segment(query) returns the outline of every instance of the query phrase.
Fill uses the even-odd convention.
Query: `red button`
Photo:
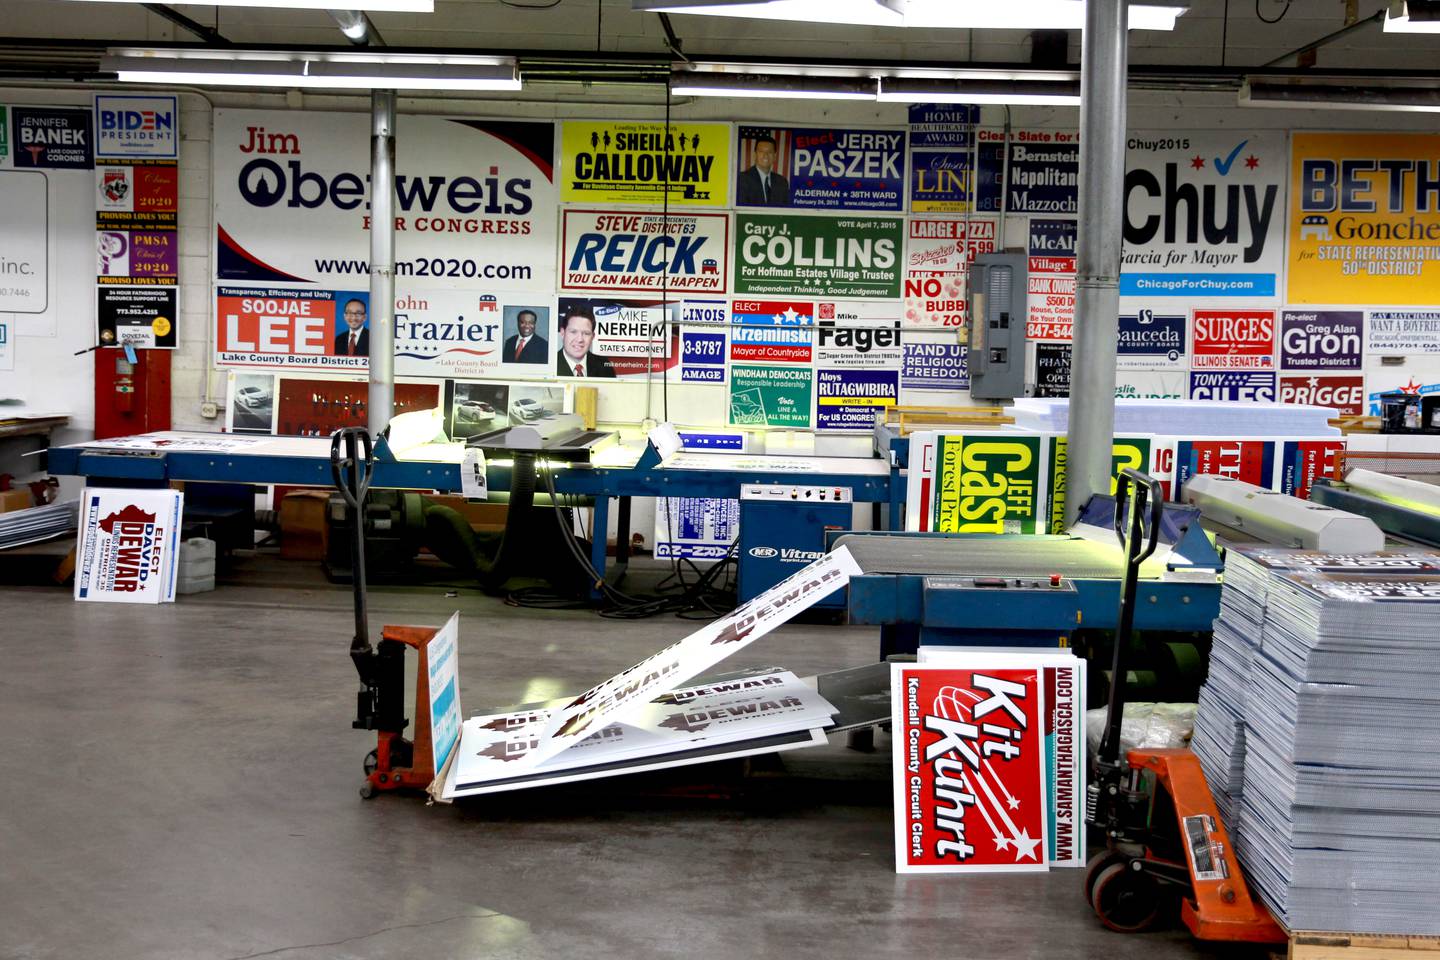
[[[1050,585],[1053,587],[1059,587],[1062,583],[1062,578],[1060,574],[1050,574]]]

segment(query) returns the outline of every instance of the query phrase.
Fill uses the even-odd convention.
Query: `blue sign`
[[[969,388],[968,361],[968,349],[966,345],[952,342],[922,342],[906,341],[903,347],[904,351],[900,385],[907,389],[927,389],[960,390]]]
[[[886,407],[895,405],[898,399],[898,372],[893,370],[818,370],[816,377],[816,430],[871,430],[877,415],[882,416]]]
[[[975,126],[979,123],[980,109],[978,105],[960,104],[912,104],[909,108],[910,140],[911,147],[970,147]]]
[[[743,126],[738,130],[739,154],[736,176],[736,205],[816,209],[904,211],[906,133],[900,130],[821,128],[778,128]]]
[[[1028,236],[1028,256],[1032,258],[1050,257],[1073,260],[1076,254],[1077,222],[1071,219],[1031,219]],[[1074,272],[1074,265],[1072,261],[1064,270],[1056,269],[1045,270],[1040,272]]]
[[[1272,372],[1240,371],[1214,372],[1201,372],[1191,371],[1190,376],[1190,400],[1207,400],[1276,402],[1276,374]]]
[[[90,109],[21,107],[10,107],[14,164],[18,168],[93,169],[92,113]]]
[[[1186,350],[1186,315],[1157,315],[1151,310],[1141,310],[1133,315],[1123,315],[1119,317],[1117,350],[1117,356],[1139,362],[1146,358],[1175,364],[1181,360]]]
[[[743,450],[744,438],[742,434],[719,434],[697,433],[681,431],[678,435],[681,441],[683,450],[700,450],[705,451],[722,450],[739,452]]]
[[[1120,295],[1147,297],[1161,296],[1218,297],[1269,297],[1275,295],[1276,281],[1274,274],[1210,273],[1122,273],[1120,280]]]
[[[1011,142],[1006,188],[1008,199],[1007,212],[1012,213],[1057,214],[1076,214],[1078,210],[1078,187],[1079,153],[1077,143],[1017,143]],[[982,186],[987,170],[995,178],[1005,175],[1003,147],[988,155],[982,146],[981,158]]]
[[[966,209],[970,200],[971,165],[972,159],[970,150],[960,151],[924,151],[912,153],[910,173],[911,209],[915,212],[960,212]]]

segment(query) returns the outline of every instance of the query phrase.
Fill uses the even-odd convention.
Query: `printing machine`
[[[517,453],[534,452],[539,469],[551,474],[557,493],[591,500],[594,509],[591,563],[599,573],[606,573],[611,498],[619,498],[616,574],[623,571],[629,538],[629,497],[730,498],[742,501],[742,528],[750,531],[740,546],[740,582],[743,596],[754,596],[823,552],[825,528],[850,528],[852,503],[883,503],[891,499],[891,472],[886,462],[870,457],[783,456],[683,450],[678,443],[647,441],[643,449],[622,445],[614,433],[586,430],[573,414],[480,436],[472,443],[485,453],[488,490],[511,491]],[[162,432],[53,447],[47,453],[53,474],[82,476],[95,485],[160,486],[174,482],[331,487],[330,439],[177,432]],[[372,488],[464,493],[461,475],[465,443],[419,443],[395,449],[383,440],[376,444]]]
[[[919,644],[1062,647],[1059,636],[1077,628],[1115,630],[1124,558],[1113,527],[1115,504],[1110,496],[1095,496],[1086,506],[1074,526],[1063,536],[873,532],[832,535],[831,545],[846,545],[864,573],[849,583],[849,622],[881,626],[881,657],[914,651]],[[1163,511],[1158,550],[1142,568],[1135,626],[1137,630],[1208,633],[1219,610],[1221,559],[1199,522],[1199,510],[1167,502]]]

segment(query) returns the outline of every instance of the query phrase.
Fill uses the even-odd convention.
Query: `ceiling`
[[[630,0],[438,0],[433,15],[371,13],[370,17],[387,46],[479,52],[525,52],[530,73],[544,70],[553,81],[659,83],[676,55],[669,47],[660,16],[630,11]],[[1029,34],[1017,31],[911,31],[672,14],[670,21],[682,56],[697,59],[750,59],[956,63],[1029,63],[1034,49]],[[1155,75],[1234,75],[1265,64],[1382,10],[1383,0],[1196,0],[1173,33],[1132,32],[1130,53],[1132,68],[1154,67]],[[0,38],[0,76],[14,79],[95,78],[98,53],[107,45],[202,41],[162,16],[135,4],[75,2],[71,0],[5,0],[6,14]],[[236,45],[332,46],[346,43],[327,12],[173,4],[171,9]],[[1440,67],[1440,35],[1387,34],[1371,21],[1320,48],[1303,67],[1320,71],[1351,69],[1428,73]],[[1069,32],[1068,62],[1079,62],[1079,31]],[[1298,66],[1293,56],[1283,66]]]

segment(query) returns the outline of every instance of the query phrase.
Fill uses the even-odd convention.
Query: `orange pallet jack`
[[[1155,926],[1178,898],[1181,919],[1198,940],[1260,943],[1286,943],[1287,935],[1264,906],[1252,897],[1196,755],[1185,749],[1131,750],[1122,763],[1118,753],[1125,700],[1126,652],[1132,632],[1140,566],[1155,550],[1163,508],[1163,492],[1157,480],[1127,467],[1117,480],[1114,523],[1125,557],[1107,717],[1096,765],[1096,775],[1087,790],[1087,823],[1104,830],[1108,847],[1090,859],[1085,878],[1085,896],[1103,924],[1113,930],[1133,933]]]
[[[423,707],[429,700],[427,647],[438,628],[407,626],[384,626],[379,646],[370,644],[367,607],[364,507],[374,463],[372,441],[365,428],[353,427],[339,429],[332,435],[331,456],[332,480],[354,515],[352,519],[352,560],[355,632],[349,652],[361,680],[353,728],[377,731],[377,745],[364,760],[365,780],[359,791],[366,800],[380,792],[402,789],[426,790],[435,778],[429,712]],[[417,650],[416,694],[417,714],[414,741],[403,737],[409,721],[405,716],[405,651],[407,647]]]

